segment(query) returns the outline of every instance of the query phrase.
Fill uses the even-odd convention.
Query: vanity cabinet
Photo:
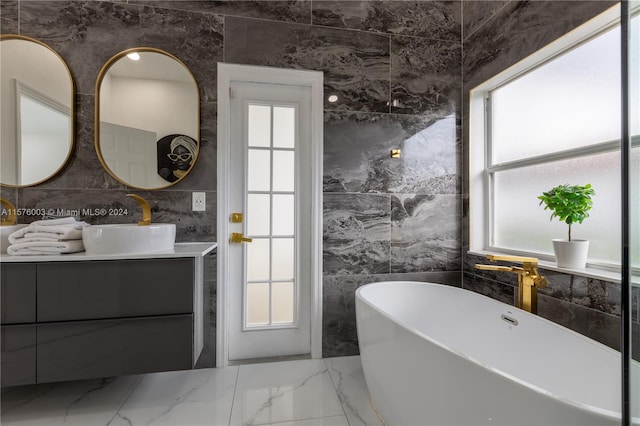
[[[195,324],[194,317],[201,318],[201,266],[194,257],[123,260],[16,263],[1,264],[2,340],[2,386],[7,386],[115,376],[192,368],[201,348],[201,340],[197,335],[202,329]]]
[[[0,377],[2,384],[17,385],[35,383],[36,377],[36,328],[34,324],[36,320],[35,300],[36,288],[36,266],[31,264],[16,264],[14,265],[3,265],[0,269],[0,295],[1,305],[0,309],[1,325],[0,340],[1,352],[0,356],[1,366]]]

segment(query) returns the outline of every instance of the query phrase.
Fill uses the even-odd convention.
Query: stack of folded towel
[[[82,228],[88,225],[86,222],[78,221],[73,217],[62,218],[36,221],[21,229],[9,235],[8,239],[10,244],[7,248],[7,253],[11,255],[39,255],[72,253],[84,251],[82,239]]]

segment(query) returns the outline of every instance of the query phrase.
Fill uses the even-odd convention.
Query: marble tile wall
[[[463,72],[465,104],[467,103],[469,90],[493,75],[505,69],[584,22],[614,5],[614,1],[463,1],[463,34],[464,56]],[[619,284],[605,281],[547,271],[543,271],[549,282],[549,286],[541,290],[539,301],[539,315],[586,335],[611,347],[619,349],[620,341],[621,290]],[[514,303],[516,283],[515,275],[499,274],[472,269],[475,263],[484,263],[486,259],[467,254],[468,242],[468,192],[467,181],[463,180],[462,200],[463,220],[463,287],[470,289],[508,303]],[[634,341],[640,341],[640,327],[638,309],[640,289],[635,288],[633,293],[632,308],[633,331]],[[466,161],[468,155],[468,115],[463,114],[463,142]],[[640,360],[640,344],[633,348],[634,357]],[[467,162],[463,161],[463,170],[467,170]]]
[[[69,65],[77,88],[76,148],[70,163],[55,179],[34,188],[3,191],[20,207],[73,209],[107,207],[128,207],[130,217],[81,217],[95,224],[137,219],[136,203],[124,196],[129,190],[103,171],[95,153],[93,137],[94,85],[101,67],[111,56],[129,47],[148,46],[163,49],[179,57],[192,71],[200,88],[202,152],[193,173],[174,187],[158,191],[135,191],[150,201],[155,221],[177,222],[177,241],[216,240],[216,65],[218,61],[324,71],[326,95],[336,94],[339,102],[325,103],[324,236],[324,275],[328,288],[325,300],[325,354],[348,355],[357,353],[354,309],[335,309],[338,300],[353,300],[351,280],[370,281],[460,270],[460,209],[459,205],[461,150],[461,1],[266,1],[77,1],[1,0],[0,31],[34,37],[53,47]],[[191,191],[207,192],[207,212],[190,211]],[[205,300],[215,302],[215,281],[206,280]],[[215,311],[206,309],[208,334],[214,338]],[[393,148],[403,148],[403,158],[393,161],[388,155]],[[211,346],[206,359],[199,366],[211,366]],[[337,324],[348,324],[344,336]]]

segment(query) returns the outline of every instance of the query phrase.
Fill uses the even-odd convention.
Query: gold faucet
[[[151,210],[148,202],[142,197],[138,195],[134,194],[127,194],[127,196],[132,198],[137,201],[140,206],[142,210],[143,219],[137,223],[140,226],[147,226],[151,224]]]
[[[17,216],[16,207],[10,202],[4,198],[0,198],[0,204],[5,206],[7,210],[7,215],[0,220],[0,226],[7,226],[14,225],[17,221]]]
[[[511,266],[504,266],[480,264],[475,265],[475,269],[486,270],[490,270],[517,273],[518,277],[518,290],[517,307],[529,312],[537,314],[537,289],[547,286],[547,280],[538,272],[538,259],[533,257],[528,257],[504,255],[486,255],[490,261],[502,261],[522,263],[523,267]]]

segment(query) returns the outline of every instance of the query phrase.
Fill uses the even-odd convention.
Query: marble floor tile
[[[381,425],[370,404],[359,356],[325,359],[312,359],[193,370],[166,372],[98,380],[91,380],[11,387],[2,389],[2,411],[0,422],[3,426],[50,426],[65,425],[88,426],[127,426],[150,425],[179,426],[233,426],[250,425],[273,426],[375,426]]]
[[[114,379],[87,380],[13,387],[2,390],[2,411],[0,422],[3,426],[26,425],[41,426],[73,425],[82,426],[106,425],[113,417],[143,376],[127,376]]]
[[[230,425],[257,425],[291,421],[298,421],[343,415],[344,413],[323,360],[302,360],[294,361],[246,365],[240,366]]]
[[[375,412],[371,403],[369,394],[366,383],[359,356],[354,356],[350,357],[344,357],[328,358],[324,361],[328,368],[337,393],[346,415],[350,426],[382,426],[382,423]]]
[[[111,422],[109,426],[154,425],[179,425],[183,426],[198,425],[227,425],[229,421],[234,391],[238,374],[238,367],[217,368],[147,374],[142,380]]]

